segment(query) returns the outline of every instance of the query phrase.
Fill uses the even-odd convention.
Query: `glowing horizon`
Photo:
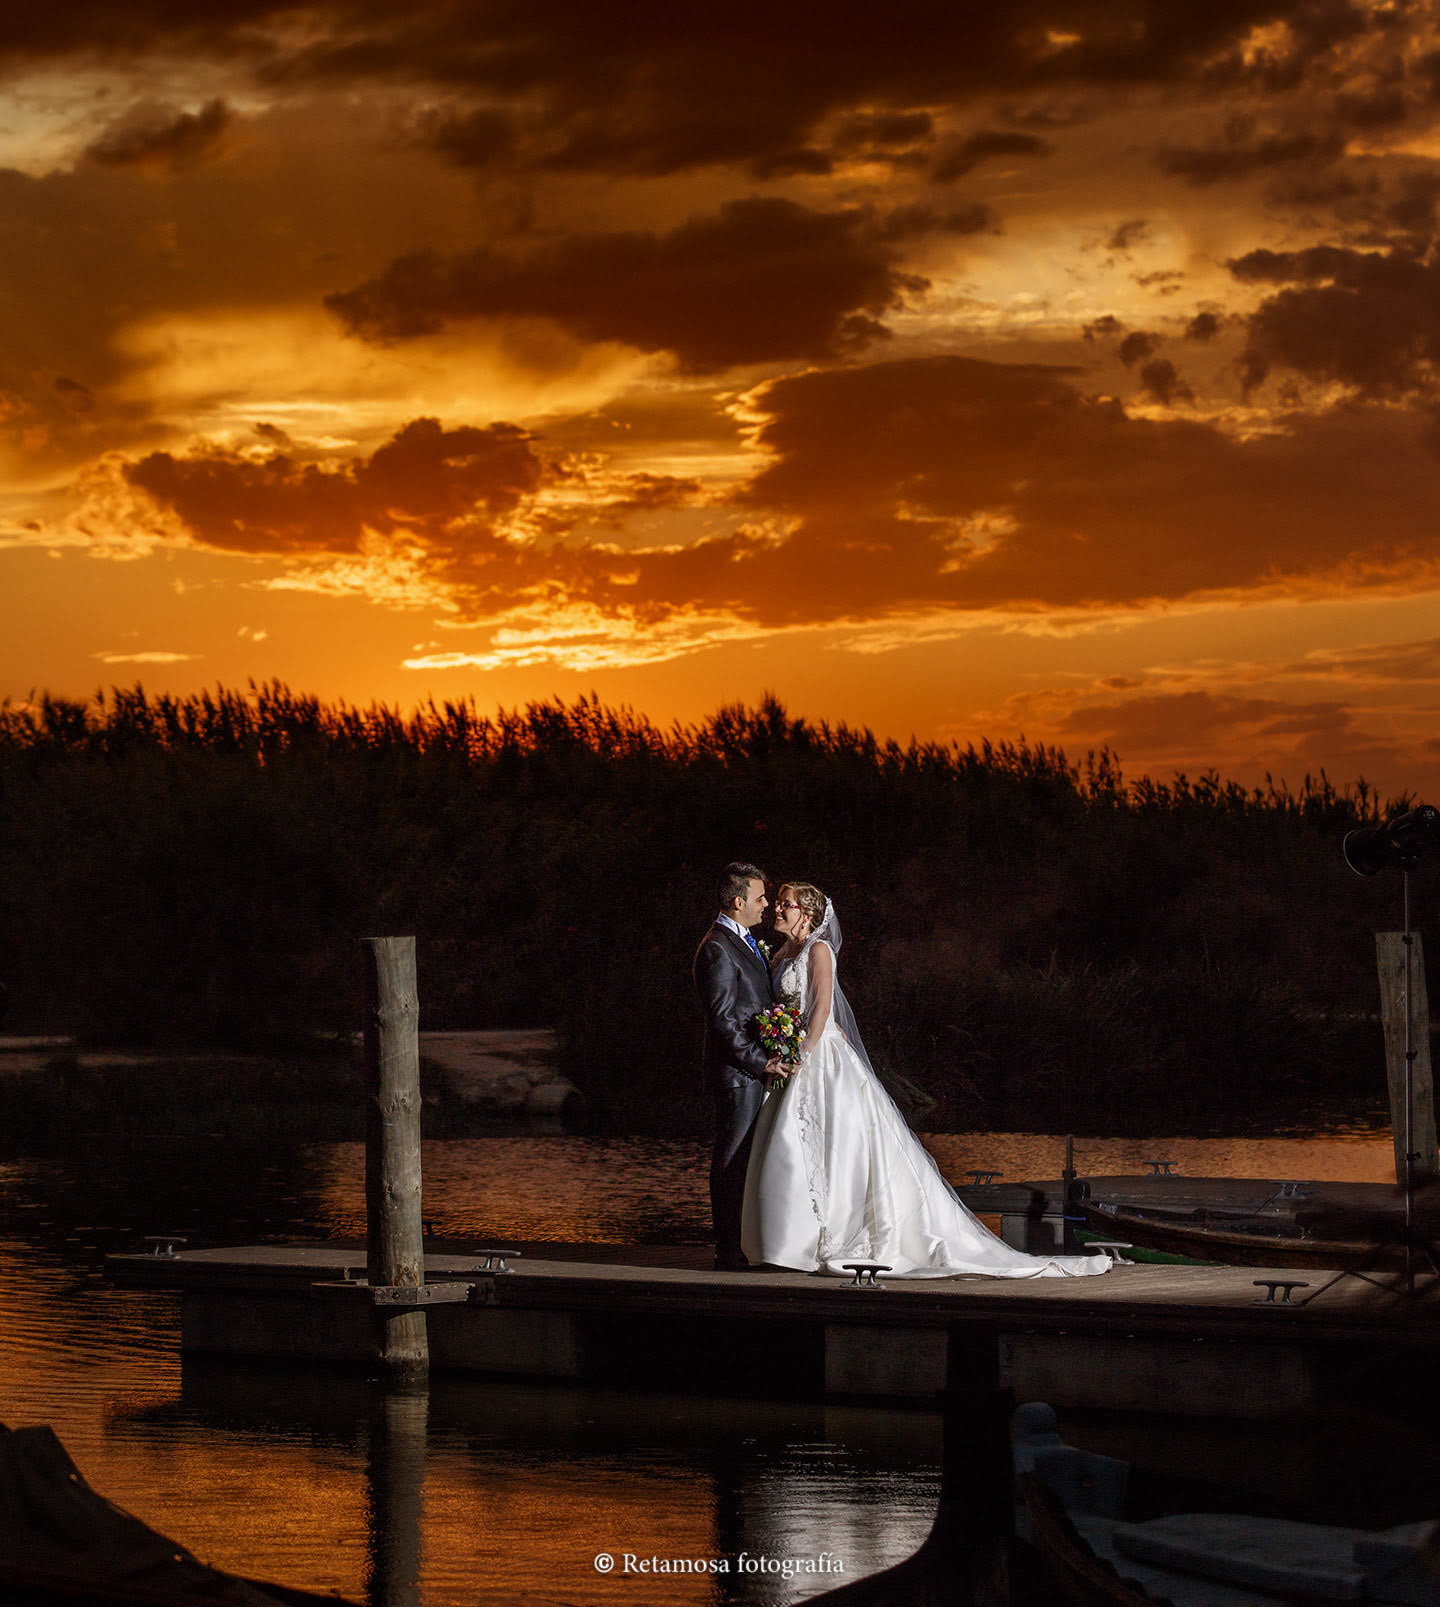
[[[975,17],[900,7],[878,31],[846,7],[817,29],[798,6],[718,18],[443,0],[412,7],[243,0],[211,15],[143,2],[18,23],[0,47],[0,214],[16,247],[0,258],[11,336],[0,351],[0,558],[6,625],[0,696],[72,695],[137,678],[155,692],[273,680],[356,704],[473,698],[482,709],[592,692],[666,724],[773,691],[794,713],[923,740],[1013,739],[1117,751],[1128,775],[1216,769],[1247,782],[1317,773],[1412,793],[1440,784],[1440,385],[1440,22],[1433,5],[1249,3],[1220,15],[1190,0],[1155,13],[1135,0],[1016,0]]]

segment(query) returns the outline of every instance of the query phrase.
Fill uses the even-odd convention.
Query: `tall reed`
[[[405,930],[419,935],[425,1024],[438,1027],[559,1025],[565,1065],[611,1125],[687,1126],[696,1119],[699,1024],[688,976],[719,866],[735,857],[820,884],[845,916],[844,978],[878,1066],[946,1122],[1167,1107],[1194,1121],[1273,1095],[1296,1099],[1373,1075],[1337,1021],[1374,1008],[1372,930],[1395,923],[1395,887],[1353,877],[1338,854],[1342,834],[1408,803],[1318,776],[1248,788],[1216,776],[1127,779],[1108,750],[1073,760],[1048,745],[884,743],[867,730],[794,718],[774,698],[668,728],[590,697],[483,715],[471,701],[428,703],[412,712],[325,702],[272,683],[178,697],[117,688],[87,703],[49,697],[0,705],[0,975],[10,988],[9,1031],[69,1031],[106,1044],[243,1049],[350,1031],[356,1020],[354,937]],[[1414,901],[1423,921],[1434,907],[1435,866],[1422,863]]]

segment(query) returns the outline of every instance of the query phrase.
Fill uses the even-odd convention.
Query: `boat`
[[[1097,1555],[1079,1533],[1058,1494],[1031,1472],[1017,1477],[1016,1487],[1028,1520],[1028,1541],[1043,1561],[1045,1572],[1031,1592],[1036,1595],[1047,1585],[1060,1593],[1060,1599],[1081,1607],[1175,1607],[1169,1598],[1152,1595],[1138,1582],[1122,1577],[1111,1562]]]
[[[1232,1512],[1185,1512],[1134,1522],[1125,1519],[1128,1464],[1063,1444],[1051,1408],[1040,1402],[1018,1408],[1013,1429],[1019,1531],[1035,1562],[1026,1599],[1039,1603],[1068,1602],[1083,1607],[1269,1607],[1282,1603],[1358,1600],[1408,1607],[1440,1607],[1440,1523],[1425,1520],[1376,1531]]]
[[[354,1607],[335,1595],[314,1593],[232,1575],[206,1566],[183,1547],[105,1499],[88,1484],[52,1430],[45,1425],[11,1430],[0,1424],[0,1602],[41,1607],[205,1607]]]
[[[1394,1212],[1363,1213],[1320,1209],[1298,1213],[1289,1222],[1241,1224],[1237,1219],[1209,1220],[1201,1213],[1173,1216],[1093,1199],[1073,1201],[1073,1209],[1095,1237],[1125,1241],[1140,1247],[1205,1262],[1256,1267],[1393,1271],[1405,1268],[1404,1219]],[[1423,1244],[1417,1269],[1428,1273],[1436,1268]]]

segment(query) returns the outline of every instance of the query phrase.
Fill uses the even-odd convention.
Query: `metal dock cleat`
[[[881,1288],[878,1275],[883,1272],[888,1272],[893,1269],[888,1265],[871,1262],[856,1262],[854,1263],[842,1263],[843,1270],[854,1272],[853,1278],[841,1286],[845,1288]]]
[[[1306,1281],[1282,1279],[1259,1279],[1253,1281],[1255,1287],[1265,1287],[1268,1292],[1265,1299],[1252,1302],[1258,1305],[1270,1305],[1281,1306],[1294,1304],[1291,1299],[1291,1292],[1298,1288],[1302,1289],[1309,1288],[1310,1284]]]
[[[512,1273],[515,1269],[506,1265],[507,1259],[516,1260],[523,1258],[523,1251],[512,1249],[497,1249],[485,1248],[474,1252],[484,1258],[483,1263],[472,1270],[477,1273],[492,1274]]]
[[[1119,1252],[1134,1247],[1133,1243],[1127,1241],[1090,1239],[1081,1248],[1085,1251],[1095,1250],[1106,1252],[1114,1265],[1137,1265],[1134,1260],[1126,1257]]]

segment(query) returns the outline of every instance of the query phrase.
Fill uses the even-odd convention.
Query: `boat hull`
[[[1399,1222],[1393,1238],[1322,1238],[1248,1232],[1114,1208],[1092,1201],[1082,1201],[1077,1204],[1088,1228],[1102,1237],[1126,1241],[1141,1247],[1214,1263],[1269,1268],[1349,1269],[1380,1270],[1404,1269],[1405,1251]],[[1422,1267],[1430,1269],[1422,1251]]]

